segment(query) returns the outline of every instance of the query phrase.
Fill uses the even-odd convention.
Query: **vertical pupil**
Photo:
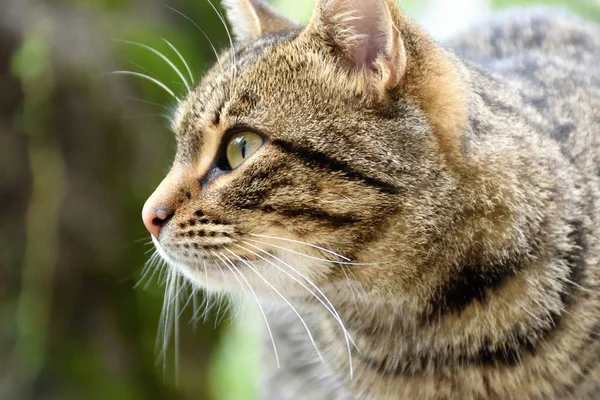
[[[241,144],[241,150],[242,158],[245,159],[246,157],[246,146],[247,142],[245,138],[243,138]]]

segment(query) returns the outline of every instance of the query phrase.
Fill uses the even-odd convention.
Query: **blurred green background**
[[[178,371],[175,367],[173,348],[164,363],[156,363],[155,341],[164,290],[156,276],[144,286],[134,288],[149,255],[148,236],[139,218],[143,203],[166,172],[174,154],[174,141],[169,131],[166,117],[175,105],[167,93],[149,81],[107,73],[117,70],[138,71],[158,78],[180,95],[185,91],[172,69],[152,52],[113,39],[136,41],[149,45],[168,55],[184,71],[183,64],[162,39],[168,39],[185,56],[197,80],[215,59],[206,37],[194,25],[201,26],[218,50],[228,45],[225,30],[208,0],[2,0],[0,4],[0,399],[255,399],[259,380],[258,345],[259,330],[251,311],[224,323],[216,323],[214,311],[194,329],[189,310],[181,316]],[[521,0],[402,0],[403,8],[439,39],[465,27],[491,10],[526,3]],[[568,7],[582,15],[600,20],[600,7],[597,0],[554,0],[546,3]],[[306,22],[312,9],[311,0],[280,0],[275,5],[289,15]],[[188,20],[167,5],[188,16]]]

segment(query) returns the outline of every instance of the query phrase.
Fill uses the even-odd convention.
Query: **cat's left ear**
[[[243,43],[255,40],[265,34],[281,32],[299,27],[296,23],[279,13],[268,4],[261,0],[222,0],[223,5],[226,10],[228,19],[238,43]]]
[[[389,88],[397,86],[406,70],[406,54],[399,27],[399,8],[394,0],[316,0],[314,12],[308,27],[306,31],[325,40],[325,43],[353,70],[379,73],[385,87]]]

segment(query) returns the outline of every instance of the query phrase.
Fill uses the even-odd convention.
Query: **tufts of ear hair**
[[[430,120],[433,131],[437,137],[440,148],[450,159],[455,159],[460,149],[460,138],[467,124],[467,104],[465,83],[460,75],[457,63],[424,32],[404,14],[395,0],[316,0],[315,10],[306,32],[319,40],[339,57],[342,63],[366,79],[367,88],[372,87],[379,89],[378,94],[397,89],[417,102]]]
[[[226,10],[228,19],[237,42],[238,43],[246,43],[257,39],[263,35],[281,32],[297,28],[299,25],[276,11],[268,4],[260,0],[223,0],[223,4]]]
[[[314,14],[309,25],[308,31],[318,35],[325,39],[333,50],[347,66],[355,70],[377,72],[381,74],[382,82],[385,88],[392,88],[397,86],[405,70],[406,64],[406,54],[400,32],[393,20],[387,4],[380,0],[322,0],[317,2]]]
[[[441,151],[446,154],[448,160],[456,159],[460,149],[460,140],[467,123],[467,99],[465,84],[459,72],[458,64],[423,31],[403,14],[396,0],[316,0],[314,13],[303,35],[337,56],[340,62],[360,84],[362,94],[374,87],[377,99],[394,90],[399,91],[417,103],[429,119]],[[299,25],[280,14],[262,0],[223,0],[232,29],[239,43],[253,41],[263,35],[296,29]]]

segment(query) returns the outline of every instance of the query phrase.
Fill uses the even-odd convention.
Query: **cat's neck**
[[[502,123],[476,94],[468,131],[473,141],[467,148],[469,158],[454,174],[456,181],[441,194],[452,206],[452,211],[442,216],[432,214],[422,217],[431,223],[429,231],[411,229],[415,224],[399,215],[379,243],[370,245],[370,256],[366,261],[383,266],[379,274],[376,267],[340,266],[340,281],[325,291],[359,349],[355,354],[364,368],[381,375],[436,373],[467,365],[512,365],[524,357],[553,330],[560,318],[564,318],[565,293],[576,288],[583,244],[580,199],[572,193],[569,199],[554,190],[557,186],[576,186],[578,182],[568,182],[559,177],[557,171],[570,169],[569,165],[561,165],[551,152],[535,156],[536,139],[525,130],[517,145],[501,137]],[[342,353],[345,339],[337,320],[320,315],[324,343],[334,344]],[[399,273],[391,277],[384,272],[390,268],[406,272],[406,279]],[[397,279],[397,285],[377,285],[380,279]],[[478,133],[482,126],[490,125],[499,132]],[[397,243],[411,243],[412,249],[398,248]],[[381,291],[380,287],[396,287],[393,291]],[[369,284],[363,286],[353,283],[355,279]],[[505,321],[519,322],[511,325]]]

